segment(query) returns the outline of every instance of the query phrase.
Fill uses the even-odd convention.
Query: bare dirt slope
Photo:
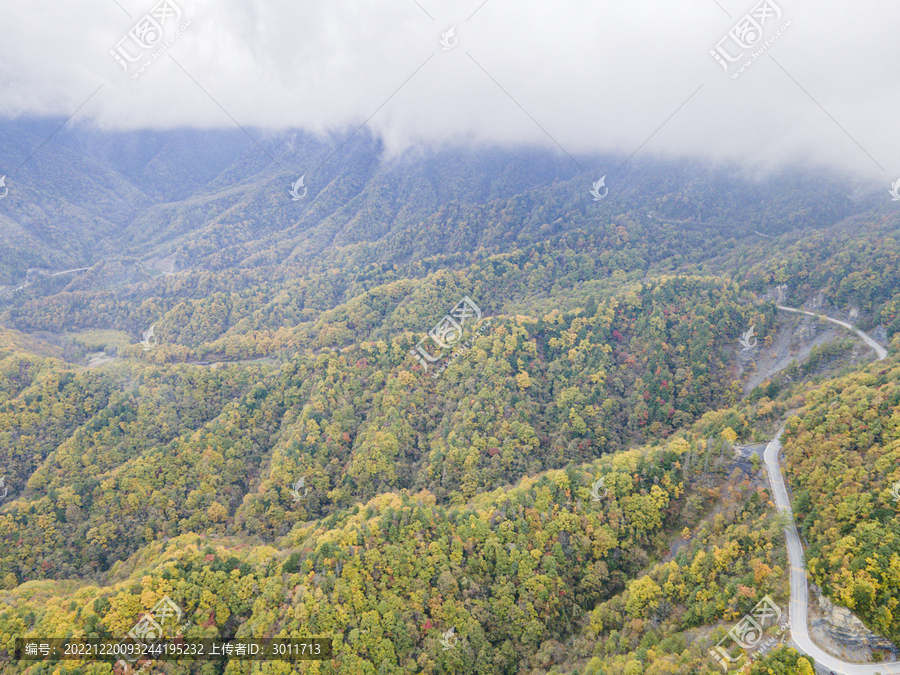
[[[739,355],[738,374],[740,378],[746,377],[743,392],[745,396],[762,382],[788,367],[794,361],[801,363],[808,358],[813,348],[842,339],[854,339],[857,343],[849,357],[850,362],[877,358],[875,351],[867,345],[852,331],[819,318],[806,315],[779,311],[781,325],[770,347],[764,347],[761,342],[754,350],[747,352],[741,351]]]

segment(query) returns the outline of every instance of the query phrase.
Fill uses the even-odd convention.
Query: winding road
[[[779,305],[775,305],[778,309],[789,312],[803,314],[810,316],[823,318],[828,321],[849,329],[856,334],[875,350],[878,356],[878,360],[883,360],[887,355],[887,350],[879,344],[868,335],[850,324],[824,315]]]
[[[784,428],[783,426],[765,448],[764,458],[769,479],[777,508],[791,516],[790,524],[785,528],[790,574],[790,586],[791,590],[789,615],[792,642],[797,649],[815,659],[817,667],[842,675],[900,675],[900,661],[864,664],[845,662],[827,653],[815,644],[810,637],[808,626],[808,591],[807,576],[800,537],[793,519],[791,507],[778,458],[782,447],[780,438]],[[778,305],[781,310],[821,317],[852,330],[877,352],[879,360],[883,360],[888,352],[866,334],[847,323],[825,316]]]

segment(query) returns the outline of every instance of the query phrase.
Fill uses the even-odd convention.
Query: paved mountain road
[[[793,521],[786,528],[786,535],[790,574],[791,595],[789,616],[792,641],[799,650],[812,656],[820,667],[841,675],[873,675],[878,672],[884,675],[900,675],[900,662],[888,662],[865,664],[858,664],[845,662],[827,653],[817,646],[809,636],[808,623],[808,590],[806,570],[802,547],[796,526]],[[777,457],[782,447],[780,440],[783,427],[767,446],[764,455],[767,470],[777,508],[791,514],[790,502]]]
[[[803,314],[815,317],[822,317],[828,321],[849,329],[855,333],[860,337],[871,347],[876,351],[879,360],[886,358],[887,350],[865,333],[850,324],[824,315],[779,305],[776,305],[777,308],[784,311]]]
[[[808,589],[806,569],[802,546],[796,526],[792,519],[786,530],[786,536],[790,573],[791,594],[789,615],[792,640],[797,649],[811,656],[816,661],[817,667],[841,675],[900,675],[900,661],[863,664],[845,662],[827,653],[816,645],[810,637],[808,623]],[[777,508],[792,515],[788,494],[779,463],[779,454],[782,447],[780,440],[783,426],[766,448],[764,455],[767,471]],[[777,305],[780,310],[816,316],[822,316],[832,322],[852,330],[877,352],[879,361],[886,358],[887,351],[866,334],[847,323],[822,315]]]

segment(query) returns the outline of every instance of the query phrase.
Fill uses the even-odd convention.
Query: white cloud
[[[751,168],[801,161],[889,182],[900,176],[900,142],[896,133],[900,96],[896,67],[895,27],[900,23],[900,5],[883,0],[853,7],[831,0],[822,0],[813,7],[795,0],[776,0],[790,26],[737,80],[726,75],[708,52],[754,3],[734,0],[695,0],[689,3],[646,0],[618,3],[605,0],[487,0],[417,0],[342,0],[287,1],[177,0],[191,26],[136,80],[124,74],[109,52],[154,2],[118,0],[132,19],[112,0],[84,0],[78,3],[37,1],[7,5],[0,28],[0,115],[70,115],[100,84],[104,86],[75,118],[114,128],[195,126],[214,127],[251,127],[351,130],[366,120],[394,152],[414,144],[479,143],[560,145],[573,155],[611,151],[630,154],[646,142],[637,157],[661,154],[735,161]],[[458,46],[443,51],[438,39],[455,24]]]

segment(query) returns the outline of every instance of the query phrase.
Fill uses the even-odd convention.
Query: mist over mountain
[[[734,163],[750,171],[780,169],[795,163],[828,168],[842,180],[857,175],[871,180],[894,181],[900,174],[895,122],[900,90],[894,72],[893,28],[900,20],[900,7],[883,1],[850,7],[835,0],[822,0],[814,10],[793,0],[767,4],[707,0],[686,6],[643,0],[615,6],[572,0],[551,5],[473,0],[373,0],[367,3],[300,4],[271,0],[252,6],[227,0],[176,1],[156,19],[163,34],[157,45],[143,47],[127,37],[155,7],[140,0],[87,0],[77,5],[59,5],[48,16],[25,5],[8,7],[0,31],[5,76],[0,79],[0,114],[4,117],[74,116],[73,123],[91,121],[106,129],[305,129],[318,135],[365,126],[382,140],[391,156],[418,147],[502,145],[563,149],[574,156],[641,152],[676,159]],[[455,45],[447,49],[439,40],[453,26]],[[746,34],[740,45],[728,38],[730,30]]]
[[[538,149],[442,150],[386,158],[381,142],[363,130],[341,145],[338,137],[325,140],[300,132],[258,134],[259,144],[240,131],[103,132],[79,127],[58,132],[50,145],[28,160],[42,135],[58,126],[57,120],[4,122],[0,139],[8,165],[25,163],[8,185],[11,191],[2,211],[7,249],[2,271],[5,285],[21,284],[27,268],[66,269],[126,258],[144,260],[174,256],[177,267],[217,268],[215,260],[226,254],[229,266],[251,265],[265,251],[269,262],[299,261],[308,264],[322,257],[396,263],[484,248],[494,253],[577,226],[590,229],[625,214],[653,234],[667,218],[683,231],[701,227],[710,235],[748,237],[830,226],[877,203],[876,188],[867,183],[852,185],[825,172],[793,167],[760,180],[742,174],[737,166],[707,166],[696,162],[632,161],[618,171],[625,158],[614,156],[580,157],[578,166],[564,154]],[[599,204],[584,198],[603,174],[610,197]],[[512,208],[529,216],[499,230],[503,211]],[[302,202],[292,201],[290,187],[302,175],[308,192]]]

